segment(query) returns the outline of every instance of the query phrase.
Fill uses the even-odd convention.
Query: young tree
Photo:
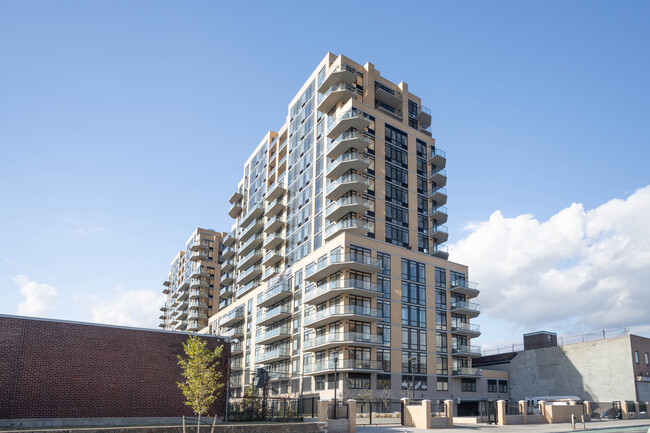
[[[222,373],[217,370],[222,352],[224,346],[219,346],[213,351],[208,350],[206,341],[192,335],[183,343],[183,348],[187,358],[178,356],[178,363],[181,367],[185,381],[177,384],[187,400],[185,404],[192,407],[193,411],[198,416],[197,427],[197,433],[200,433],[200,420],[201,414],[208,414],[209,409],[216,400],[219,392],[224,386]]]

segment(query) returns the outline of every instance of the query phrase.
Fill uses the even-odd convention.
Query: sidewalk
[[[570,423],[552,424],[543,424],[511,425],[501,426],[481,424],[475,425],[464,424],[454,426],[452,431],[477,432],[508,433],[523,432],[540,433],[551,432],[556,433],[588,431],[603,433],[623,432],[632,433],[641,432],[646,433],[650,427],[650,419],[643,419],[639,420],[629,420],[625,421],[619,420],[595,421],[586,423],[586,429],[583,431],[581,422],[576,424],[576,430],[572,430]],[[441,432],[447,431],[451,433],[450,429],[433,429],[427,430],[401,426],[383,426],[357,426],[356,433],[418,433]]]

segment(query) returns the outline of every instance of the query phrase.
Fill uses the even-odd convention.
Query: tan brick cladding
[[[147,417],[168,417],[192,414],[176,384],[182,380],[176,356],[182,353],[182,342],[187,338],[187,334],[127,328],[0,316],[0,419],[41,418]],[[224,376],[230,353],[230,344],[225,344],[220,366]],[[225,389],[211,414],[216,410],[218,415],[224,414]],[[211,349],[224,342],[221,338],[205,336]]]

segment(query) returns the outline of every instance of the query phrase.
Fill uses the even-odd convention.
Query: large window
[[[409,247],[409,233],[407,228],[403,228],[387,223],[386,224],[386,241],[393,244],[404,247]]]
[[[446,310],[447,306],[446,297],[446,291],[444,290],[436,289],[435,294],[436,292],[436,308]]]
[[[385,139],[386,141],[399,146],[405,149],[408,149],[408,137],[406,133],[387,124],[385,126]]]
[[[426,321],[425,308],[409,305],[402,305],[402,325],[408,326],[419,327],[426,327]]]
[[[404,188],[394,185],[390,184],[386,184],[385,189],[385,197],[387,202],[391,202],[401,206],[408,207],[408,190]]]
[[[402,350],[402,372],[405,373],[426,374],[426,353],[422,352],[416,352],[406,351]],[[414,359],[416,361],[411,361]]]
[[[385,157],[386,161],[396,164],[407,169],[408,165],[408,153],[401,149],[386,142],[385,149]]]
[[[415,390],[418,391],[418,390],[425,391],[428,389],[427,382],[427,376],[422,376],[414,375],[415,385]],[[402,390],[411,390],[413,389],[411,385],[412,375],[402,375]]]
[[[385,180],[387,181],[404,187],[408,187],[408,171],[402,168],[400,168],[387,162],[385,166],[386,173],[385,174]]]
[[[411,303],[422,305],[426,305],[425,285],[404,281],[402,281],[402,302]]]
[[[325,390],[325,385],[326,379],[325,375],[320,375],[322,376],[315,376],[315,389],[318,390]]]
[[[499,380],[498,383],[499,389],[499,393],[508,393],[508,384],[507,380]]]
[[[437,355],[436,359],[437,375],[448,375],[448,359],[446,355]]]
[[[476,379],[472,379],[462,378],[461,381],[461,391],[464,392],[476,392]]]
[[[496,393],[497,391],[497,380],[488,380],[487,384],[487,388],[488,392],[492,393]]]
[[[379,297],[390,299],[391,297],[391,280],[389,277],[379,276],[378,275],[377,280],[378,290],[383,294]]]
[[[382,369],[387,372],[390,372],[391,368],[391,353],[390,349],[377,349],[377,361],[381,362],[382,366]]]
[[[436,267],[435,270],[435,283],[437,287],[447,288],[446,287],[446,270],[442,268]]]
[[[447,321],[447,317],[446,312],[442,311],[436,311],[436,329],[442,331],[446,331],[448,330]]]
[[[448,378],[446,377],[438,377],[436,386],[437,385],[436,389],[439,391],[448,391],[449,387],[448,386]]]
[[[378,390],[383,389],[387,390],[391,389],[391,375],[389,374],[377,374],[377,388]]]
[[[448,353],[448,349],[447,334],[438,332],[436,334],[436,351],[439,353]]]
[[[426,331],[421,329],[402,328],[402,348],[412,350],[419,350],[426,351]]]
[[[408,208],[403,207],[399,206],[393,205],[387,202],[386,205],[386,221],[405,227],[409,227],[409,221]]]
[[[389,254],[378,252],[377,257],[380,261],[382,266],[382,270],[378,272],[380,273],[379,274],[387,275],[389,276],[391,272],[391,257]]]
[[[390,306],[390,301],[386,301],[378,300],[377,303],[377,309],[379,310],[379,314],[380,314],[383,322],[390,322],[390,310],[391,304]]]
[[[402,259],[402,279],[407,280],[413,281],[421,283],[426,283],[425,267],[424,263],[406,259]]]
[[[348,385],[349,389],[361,389],[370,388],[370,373],[354,373],[350,372],[352,373],[348,373]]]

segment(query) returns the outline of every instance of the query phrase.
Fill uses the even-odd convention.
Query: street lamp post
[[[412,389],[412,400],[415,400],[415,388],[414,377],[415,363],[416,359],[417,358],[413,357],[409,359],[409,360],[411,367],[411,379],[412,379],[411,383]]]
[[[337,403],[336,398],[338,390],[337,370],[338,360],[338,356],[339,356],[338,352],[333,352],[333,357],[335,373],[334,379],[335,383],[334,407],[334,411],[333,418],[337,420]]]

